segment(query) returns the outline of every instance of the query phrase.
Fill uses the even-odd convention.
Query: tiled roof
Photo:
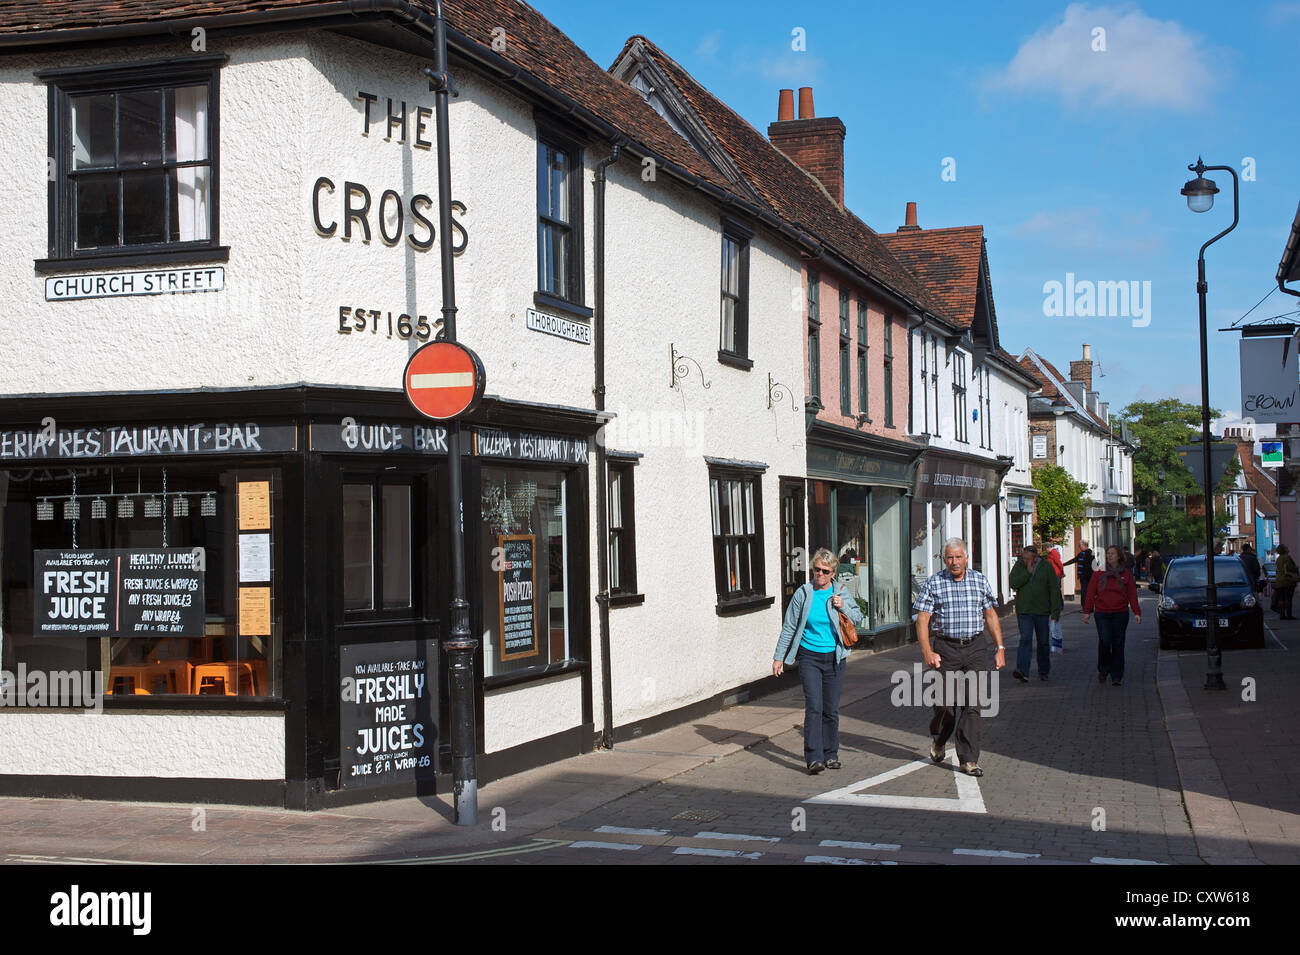
[[[1016,363],[1042,385],[1041,397],[1050,401],[1054,404],[1061,404],[1077,412],[1082,408],[1082,416],[1105,433],[1113,434],[1110,425],[1095,414],[1082,402],[1078,402],[1066,392],[1065,383],[1068,379],[1048,360],[1030,349],[1026,349],[1025,353]]]
[[[970,327],[975,314],[977,291],[982,258],[982,226],[972,226],[895,232],[880,235],[886,245],[899,261],[918,277],[945,306],[956,322],[964,328]]]
[[[882,284],[945,321],[956,324],[957,319],[940,298],[936,296],[892,254],[881,237],[856,216],[835,202],[818,182],[768,141],[761,133],[702,86],[685,69],[644,36],[632,36],[614,61],[616,65],[637,43],[665,75],[739,169],[746,180],[780,217],[815,236],[840,256]]]
[[[532,7],[517,0],[448,0],[443,4],[449,26],[490,50],[493,46],[494,29],[504,29],[506,41],[500,55],[604,119],[634,141],[714,185],[735,194],[737,190],[688,144],[631,88],[610,76],[568,37]],[[320,4],[314,0],[50,0],[6,0],[0,6],[0,47],[6,37],[43,31],[51,43],[60,41],[59,31],[90,27],[134,24],[155,26],[160,37],[168,34],[167,22],[212,17],[214,28],[222,17],[276,12],[284,15],[287,29],[296,17],[306,20]],[[410,6],[432,15],[433,5],[429,0],[411,0]],[[346,10],[344,3],[332,5]]]
[[[1262,459],[1257,456],[1252,459],[1253,467],[1244,469],[1247,486],[1256,491],[1256,501],[1255,508],[1266,516],[1276,517],[1278,513],[1277,492],[1276,484],[1267,476],[1262,467]]]

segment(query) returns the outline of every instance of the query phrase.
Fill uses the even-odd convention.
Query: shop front
[[[11,794],[240,802],[307,808],[434,791],[450,768],[446,680],[439,649],[450,599],[447,426],[416,417],[399,393],[294,387],[249,391],[34,398],[7,401],[0,431],[0,661],[5,685],[0,716],[0,792]],[[476,683],[478,745],[485,779],[554,757],[557,748],[581,752],[591,741],[587,556],[587,450],[594,427],[590,413],[487,402],[463,428],[467,569],[473,627],[482,639]],[[540,687],[546,703],[523,727],[516,713],[536,705]]]
[[[912,482],[912,469],[921,449],[908,443],[874,437],[817,422],[809,436],[808,467],[809,552],[827,546],[838,558],[837,578],[862,612],[864,623],[859,626],[860,645],[878,650],[900,645],[907,640],[910,609],[906,564],[908,497]]]
[[[910,516],[912,593],[913,598],[929,576],[944,569],[943,550],[946,540],[958,538],[965,542],[969,558],[968,567],[986,574],[996,594],[1006,557],[1002,550],[998,504],[1002,477],[1012,460],[1003,459],[994,464],[985,459],[948,452],[927,451],[920,459],[915,474]]]

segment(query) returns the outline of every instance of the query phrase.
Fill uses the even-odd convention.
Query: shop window
[[[730,604],[764,596],[765,588],[761,480],[760,473],[747,471],[710,467],[710,492],[716,588],[720,610]]]
[[[608,464],[609,476],[608,515],[610,558],[610,592],[612,596],[625,596],[637,593],[633,480],[634,462],[612,461]]]
[[[414,566],[412,539],[412,485],[407,481],[396,483],[383,478],[345,482],[343,486],[343,582],[344,609],[349,613],[373,613],[410,617],[415,609]]]
[[[283,503],[278,470],[183,465],[0,471],[0,658],[3,669],[88,674],[112,697],[174,696],[279,697],[283,621],[280,596],[284,567],[281,522]]]
[[[143,64],[127,68],[46,71],[37,75],[51,85],[52,172],[48,264],[68,259],[85,266],[93,259],[149,256],[149,261],[209,259],[218,248],[218,73],[224,57],[200,57],[186,63]]]
[[[873,544],[871,626],[876,629],[903,622],[908,609],[904,604],[902,558],[901,553],[903,537],[904,498],[900,492],[892,489],[878,488],[871,491],[871,540]]]
[[[583,279],[581,151],[569,144],[545,134],[538,141],[538,179],[537,186],[539,291],[543,304],[583,306]]]
[[[560,472],[484,466],[481,481],[482,572],[483,644],[484,675],[488,677],[561,663],[572,659],[570,623],[573,612],[568,597],[569,558],[573,545],[567,533],[567,480]]]
[[[724,223],[724,232],[722,237],[720,358],[747,359],[748,339],[748,306],[749,234],[733,223]]]

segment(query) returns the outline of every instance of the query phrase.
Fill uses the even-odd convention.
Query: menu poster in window
[[[37,593],[33,614],[35,636],[81,635],[105,637],[204,637],[204,549],[158,548],[150,549],[44,550],[35,551],[35,585]]]
[[[271,525],[270,502],[270,481],[244,481],[238,483],[238,530],[244,531],[269,530]]]
[[[240,586],[239,591],[239,636],[271,636],[271,587],[244,587]]]
[[[269,533],[239,534],[239,583],[252,583],[269,581],[271,577],[271,546]]]
[[[438,738],[438,647],[435,641],[400,641],[340,646],[340,743],[341,789],[434,779]]]
[[[494,564],[500,576],[500,630],[499,653],[503,661],[536,655],[540,651],[535,614],[535,537],[531,535],[504,535],[498,537],[498,548],[494,556]]]

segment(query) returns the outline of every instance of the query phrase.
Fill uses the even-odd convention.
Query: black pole
[[[1207,674],[1204,689],[1226,690],[1221,664],[1221,652],[1218,641],[1218,620],[1217,591],[1214,567],[1214,489],[1211,483],[1211,456],[1209,402],[1206,297],[1208,288],[1205,277],[1204,253],[1207,248],[1235,228],[1239,217],[1238,194],[1238,182],[1235,170],[1228,166],[1206,166],[1198,157],[1198,162],[1187,167],[1201,177],[1206,170],[1221,170],[1231,173],[1233,180],[1234,217],[1230,226],[1209,240],[1201,247],[1198,257],[1198,291],[1202,400],[1202,429],[1203,475],[1207,570],[1206,605],[1207,619]]]
[[[453,581],[453,595],[450,607],[451,637],[442,644],[448,656],[455,824],[470,826],[477,824],[477,787],[474,691],[474,659],[480,642],[470,635],[466,594],[464,549],[464,515],[461,458],[461,431],[458,419],[450,424],[448,439],[448,459]],[[446,25],[441,0],[435,3],[435,70],[425,70],[435,94],[436,141],[438,177],[443,329],[440,336],[451,343],[457,341],[451,206],[451,184],[449,142],[448,97],[454,86],[447,68]]]

